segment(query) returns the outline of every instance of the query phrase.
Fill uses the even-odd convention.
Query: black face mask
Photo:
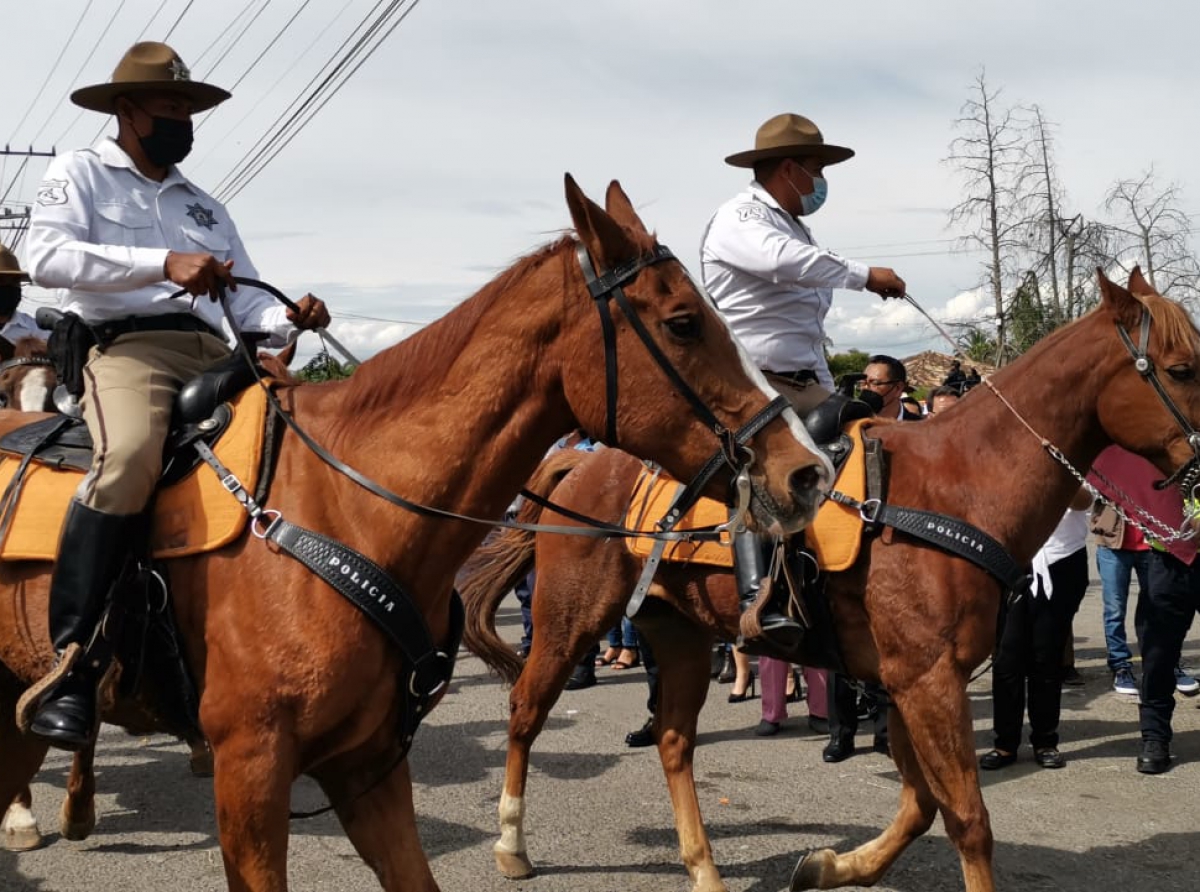
[[[10,318],[15,312],[21,298],[21,292],[22,290],[20,285],[0,285],[0,316],[6,319]]]
[[[190,152],[193,144],[193,124],[190,119],[186,120],[153,116],[152,121],[152,129],[149,135],[137,138],[148,160],[157,167],[165,168],[183,161]]]

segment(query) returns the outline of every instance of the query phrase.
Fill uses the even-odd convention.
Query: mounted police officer
[[[222,88],[193,81],[181,58],[166,44],[149,42],[135,44],[121,59],[109,82],[76,89],[70,99],[81,108],[117,116],[118,136],[53,159],[39,188],[28,235],[28,262],[35,284],[65,290],[62,307],[96,337],[82,369],[82,411],[95,447],[93,464],[68,509],[51,586],[49,627],[53,644],[60,656],[70,645],[87,645],[142,525],[139,521],[159,478],[174,398],[183,383],[229,355],[231,338],[216,300],[221,284],[234,288],[231,275],[258,277],[226,208],[186,178],[175,166],[189,154],[193,140],[192,114],[211,109],[231,96]],[[41,701],[30,730],[64,749],[77,749],[90,741],[96,726],[96,675],[80,662]],[[291,312],[260,291],[244,288],[230,291],[229,307],[239,329],[266,334],[272,347],[286,343],[294,330],[327,326],[330,317],[323,302],[307,294]],[[169,297],[182,287],[193,300]]]
[[[22,295],[22,284],[30,280],[28,274],[22,270],[15,256],[6,246],[0,245],[0,336],[14,344],[23,337],[34,336],[44,339],[45,333],[38,329],[32,317],[18,310]]]
[[[824,169],[854,157],[852,149],[827,143],[813,121],[796,114],[780,114],[766,121],[757,131],[754,148],[728,156],[724,161],[731,166],[754,169],[754,179],[747,188],[717,209],[704,234],[701,249],[703,283],[734,332],[771,383],[803,417],[828,400],[834,424],[841,420],[845,398],[831,395],[833,383],[824,354],[826,336],[823,325],[835,288],[872,291],[885,298],[903,296],[906,283],[890,268],[870,267],[819,247],[804,219],[822,208],[829,192]],[[744,533],[734,539],[743,611],[756,601],[765,566],[753,533]],[[765,640],[788,652],[798,643],[802,629],[784,613],[764,611],[759,618]]]

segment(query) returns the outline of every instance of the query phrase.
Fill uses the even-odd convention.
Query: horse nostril
[[[789,485],[792,495],[808,495],[819,485],[821,477],[819,465],[813,464],[794,471],[789,475]]]

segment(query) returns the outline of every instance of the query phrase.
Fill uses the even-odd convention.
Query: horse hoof
[[[86,814],[82,820],[72,820],[68,815],[66,801],[60,812],[60,832],[63,838],[72,841],[82,841],[87,839],[94,830],[96,822],[94,807],[89,807]]]
[[[822,884],[826,867],[830,865],[836,857],[836,853],[828,849],[824,849],[802,856],[793,873],[789,886],[789,892],[799,892],[803,890],[827,888]]]
[[[4,832],[3,846],[6,851],[15,852],[22,852],[34,850],[43,846],[45,842],[37,826],[20,828],[7,828]]]
[[[189,768],[193,777],[200,778],[211,778],[214,773],[214,763],[212,751],[206,745],[203,750],[193,750],[189,756]]]
[[[501,874],[506,878],[515,880],[530,878],[536,874],[530,859],[523,853],[513,853],[496,850],[494,853],[496,865]]]

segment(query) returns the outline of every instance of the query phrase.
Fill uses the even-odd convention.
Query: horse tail
[[[501,529],[485,540],[468,561],[458,581],[458,588],[464,604],[466,617],[463,639],[464,646],[498,674],[506,684],[514,684],[525,663],[514,649],[499,637],[496,630],[496,614],[500,603],[513,587],[533,569],[535,549],[535,532],[516,529]],[[527,490],[542,498],[547,498],[569,472],[589,456],[588,452],[566,448],[544,459],[526,485]],[[525,500],[516,518],[523,523],[537,523],[542,513],[541,506],[530,500]]]

